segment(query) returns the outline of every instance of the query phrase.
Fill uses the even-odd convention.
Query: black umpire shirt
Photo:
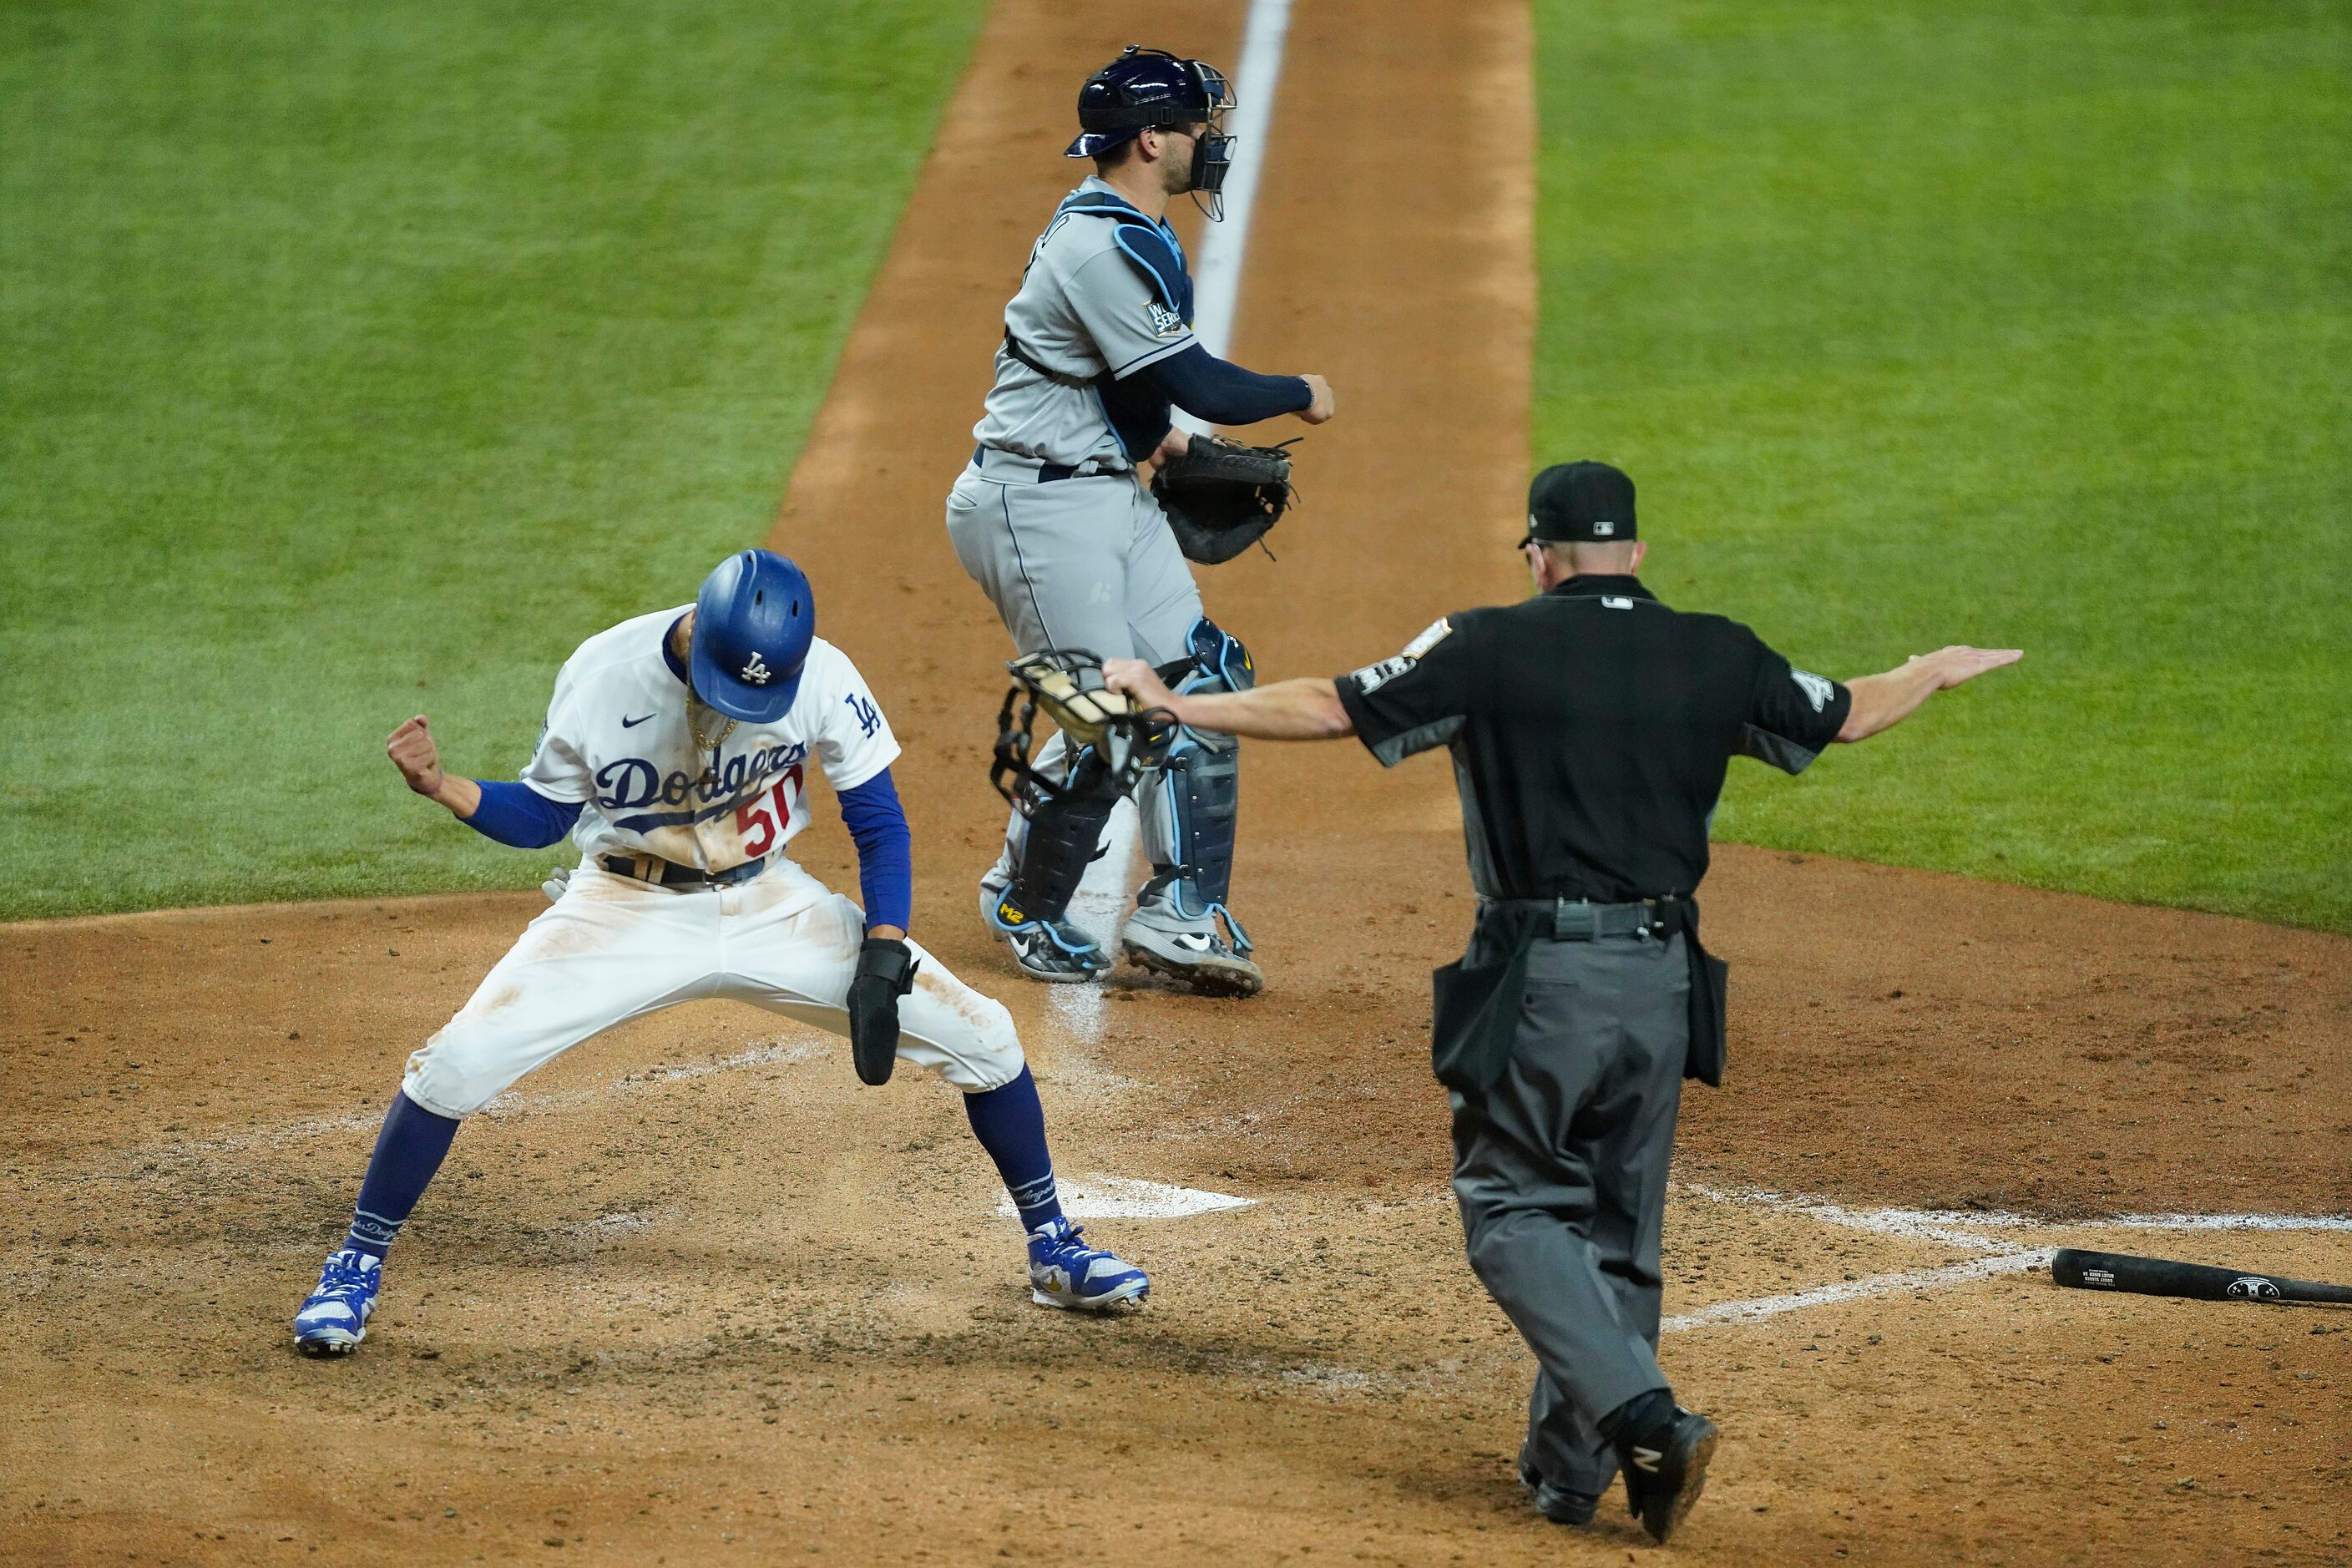
[[[1852,697],[1841,684],[1794,668],[1743,625],[1720,616],[1676,612],[1662,605],[1632,575],[1579,575],[1517,605],[1475,609],[1439,620],[1394,657],[1337,679],[1338,694],[1360,738],[1384,766],[1442,742],[1452,746],[1475,889],[1485,899],[1581,899],[1608,904],[1695,891],[1708,867],[1708,826],[1732,755],[1748,754],[1794,773],[1805,768],[1844,724]]]

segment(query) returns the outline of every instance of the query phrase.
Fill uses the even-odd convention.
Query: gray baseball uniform
[[[1005,310],[1007,340],[996,353],[996,377],[977,426],[975,458],[952,489],[947,522],[959,559],[991,598],[1022,654],[1052,647],[1166,663],[1181,656],[1190,626],[1202,614],[1200,595],[1157,503],[1137,482],[1131,456],[1112,420],[1097,378],[1123,379],[1193,344],[1193,331],[1119,243],[1120,225],[1064,204],[1038,240],[1020,288]],[[1107,183],[1090,177],[1073,195],[1118,198]]]
[[[1167,399],[1131,377],[1192,347],[1190,280],[1173,229],[1141,215],[1099,178],[1088,178],[1062,204],[1034,246],[1020,288],[1011,301],[971,462],[955,483],[946,505],[947,529],[961,563],[993,602],[1019,652],[1083,649],[1102,658],[1138,657],[1161,666],[1190,657],[1203,614],[1200,594],[1160,508],[1135,471],[1170,427]],[[1227,790],[1221,811],[1208,811],[1163,784],[1164,769],[1147,773],[1135,791],[1148,854],[1165,876],[1149,885],[1129,932],[1180,959],[1213,942],[1224,892],[1221,875],[1205,887],[1181,873],[1205,859],[1187,840],[1189,822],[1212,822],[1224,847],[1205,858],[1230,865],[1232,743],[1215,742],[1223,773],[1188,773]],[[1011,884],[1020,865],[1027,822],[1013,814],[1003,858],[982,881],[983,905]],[[1058,774],[1066,756],[1058,735],[1041,752],[1039,767]]]

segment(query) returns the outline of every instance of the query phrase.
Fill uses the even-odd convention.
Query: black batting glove
[[[856,973],[848,989],[846,1004],[855,1067],[860,1080],[870,1086],[881,1086],[890,1079],[895,1067],[900,1029],[898,1014],[898,1000],[911,988],[919,963],[903,939],[867,937],[862,944]]]

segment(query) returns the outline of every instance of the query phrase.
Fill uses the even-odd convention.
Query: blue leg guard
[[[1226,905],[1231,882],[1238,803],[1238,743],[1234,737],[1188,729],[1181,730],[1165,763],[1138,793],[1154,874],[1139,895],[1139,903],[1160,906],[1183,922],[1224,921],[1236,952],[1246,956],[1252,944]],[[1163,674],[1180,693],[1246,690],[1255,685],[1255,669],[1242,643],[1202,616],[1189,634],[1191,661]]]
[[[1063,794],[1031,799],[1027,812],[1027,828],[1015,874],[994,919],[1000,926],[1029,920],[1061,922],[1088,864],[1100,853],[1100,840],[1118,795],[1100,758],[1089,748],[1080,752],[1071,768]]]

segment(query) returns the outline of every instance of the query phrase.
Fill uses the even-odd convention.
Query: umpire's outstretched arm
[[[1112,659],[1105,663],[1105,681],[1149,706],[1167,709],[1184,725],[1257,739],[1306,741],[1349,736],[1354,729],[1331,679],[1298,678],[1243,691],[1179,695],[1170,689],[1148,663],[1134,659]],[[1835,739],[1850,744],[1884,731],[1918,710],[1935,691],[1952,689],[1990,670],[2019,661],[2023,651],[1951,646],[1929,654],[1913,656],[1904,665],[1877,675],[1856,678],[1844,683],[1853,697],[1849,715]]]
[[[1985,649],[1964,646],[1951,646],[1929,654],[1911,656],[1905,665],[1881,674],[1858,678],[1844,682],[1852,697],[1848,715],[1834,740],[1853,743],[1884,731],[1916,710],[1936,691],[1954,688],[1991,669],[2017,662],[2023,656],[2021,649]]]
[[[1352,735],[1354,727],[1342,705],[1333,680],[1322,678],[1299,678],[1237,692],[1176,695],[1161,681],[1151,665],[1139,659],[1122,658],[1108,660],[1104,667],[1106,683],[1139,700],[1146,706],[1164,709],[1192,728],[1269,740],[1328,740]]]

